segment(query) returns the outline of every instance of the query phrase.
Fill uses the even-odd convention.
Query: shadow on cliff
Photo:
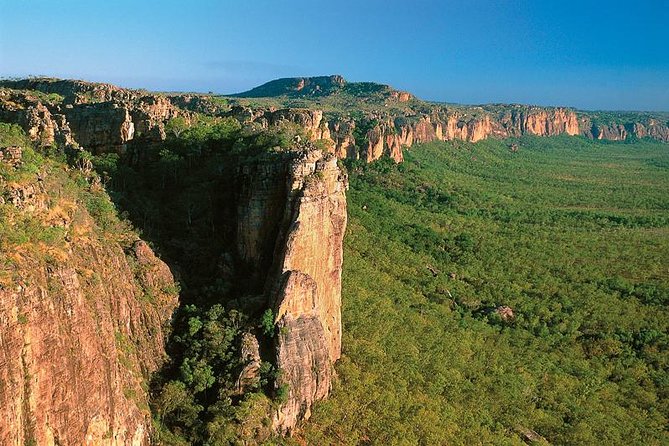
[[[119,211],[134,225],[172,271],[180,286],[180,305],[173,315],[171,334],[166,347],[169,358],[162,370],[155,374],[151,384],[152,412],[158,423],[157,431],[178,429],[186,440],[197,443],[205,438],[206,423],[219,416],[231,417],[241,394],[235,390],[241,366],[240,353],[242,334],[252,329],[258,336],[262,359],[272,357],[269,339],[262,335],[262,317],[268,306],[264,292],[275,246],[267,241],[275,241],[279,225],[273,215],[282,215],[284,202],[280,200],[273,202],[273,196],[285,197],[285,163],[276,162],[281,155],[267,148],[288,144],[286,136],[261,133],[244,134],[237,128],[223,136],[216,134],[170,138],[162,144],[144,144],[139,140],[129,145],[124,155],[109,154],[96,157],[94,163]],[[271,394],[274,369],[261,370],[260,386]],[[257,245],[258,237],[247,232],[248,228],[263,235],[264,244]],[[256,201],[274,203],[268,207],[253,208]],[[191,414],[186,421],[183,414]]]
[[[209,306],[228,303],[237,296],[262,294],[264,282],[257,272],[268,269],[274,245],[254,248],[267,252],[260,265],[250,264],[240,257],[240,247],[252,243],[245,234],[239,234],[238,223],[241,218],[257,220],[254,224],[267,226],[261,215],[251,215],[247,212],[248,190],[261,186],[262,179],[243,168],[265,158],[264,164],[273,164],[268,158],[280,156],[265,151],[266,141],[246,141],[231,136],[227,138],[202,138],[196,142],[183,138],[172,138],[160,145],[135,142],[129,145],[125,155],[108,154],[97,157],[94,162],[112,199],[123,216],[128,219],[171,269],[181,285],[181,305]],[[261,230],[271,231],[275,222],[269,221],[269,226]]]

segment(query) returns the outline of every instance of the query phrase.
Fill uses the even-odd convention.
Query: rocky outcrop
[[[0,445],[147,445],[151,426],[147,390],[148,376],[164,361],[164,327],[177,303],[176,290],[170,269],[157,258],[147,244],[141,241],[122,244],[101,231],[83,206],[67,193],[74,187],[63,182],[61,173],[42,171],[29,183],[0,183],[0,195],[5,197],[3,238],[14,230],[25,230],[25,221],[44,226],[17,244],[0,240],[0,257],[12,260],[0,266]],[[46,242],[41,238],[48,233],[64,234],[61,243]]]
[[[332,361],[339,359],[341,352],[341,268],[343,260],[343,238],[347,220],[345,191],[348,186],[346,175],[339,169],[336,158],[316,150],[312,150],[302,154],[292,162],[289,172],[288,183],[288,199],[283,228],[287,230],[275,252],[275,267],[283,278],[290,271],[303,273],[312,279],[316,287],[316,297],[315,306],[307,306],[316,312],[324,327],[328,341],[328,351]],[[288,303],[287,299],[278,299],[275,304],[278,321],[283,314],[290,313],[295,315],[305,313]]]
[[[632,133],[639,138],[650,138],[662,141],[669,141],[669,123],[663,123],[655,119],[650,118],[644,123],[638,122],[634,123]]]
[[[240,349],[240,358],[243,365],[242,369],[239,374],[235,386],[235,392],[240,395],[244,394],[248,389],[257,388],[259,381],[259,377],[261,364],[260,347],[258,340],[252,333],[248,332],[242,335]]]
[[[276,385],[282,399],[281,404],[273,419],[273,428],[283,434],[291,433],[298,421],[310,418],[312,403],[326,397],[330,392],[332,376],[332,362],[328,346],[332,341],[326,337],[326,330],[319,314],[318,284],[308,275],[298,271],[288,271],[277,297],[278,311],[276,349],[276,366],[280,373]]]
[[[33,139],[43,144],[78,145],[93,152],[123,152],[130,141],[159,142],[165,139],[165,123],[176,116],[182,116],[191,121],[197,112],[212,116],[231,116],[245,123],[255,123],[264,128],[289,124],[300,127],[310,141],[324,141],[326,148],[340,158],[374,160],[386,155],[398,162],[403,161],[403,150],[417,143],[444,140],[462,140],[475,142],[488,138],[519,137],[523,135],[550,136],[562,134],[583,136],[594,139],[623,140],[633,137],[654,139],[669,142],[669,122],[646,114],[614,114],[614,120],[601,123],[588,114],[561,107],[538,107],[518,105],[459,106],[455,107],[420,102],[408,93],[395,90],[386,85],[367,83],[348,83],[340,75],[323,77],[279,79],[240,95],[246,97],[279,96],[294,97],[320,97],[341,94],[350,101],[375,104],[383,110],[374,112],[356,111],[355,118],[345,113],[325,113],[316,109],[256,107],[234,104],[230,107],[223,106],[202,95],[163,95],[125,89],[106,84],[48,79],[34,79],[0,82],[0,116],[1,120],[20,124]],[[34,96],[35,91],[62,97],[61,102]],[[402,105],[383,111],[387,105]]]
[[[239,170],[238,189],[237,193],[236,242],[237,257],[240,263],[239,268],[248,279],[248,292],[252,294],[263,293],[265,289],[265,285],[274,259],[274,252],[287,198],[287,189],[286,180],[289,164],[287,160],[271,158],[261,162],[244,165]]]
[[[298,421],[308,418],[314,402],[327,396],[331,387],[332,365],[341,355],[341,271],[343,256],[343,238],[347,220],[345,194],[347,179],[337,164],[337,157],[308,147],[275,154],[240,168],[238,204],[237,250],[250,283],[264,283],[265,303],[273,309],[277,330],[270,342],[273,360],[279,372],[276,382],[277,393],[281,393],[283,401],[274,417],[274,428],[281,433],[290,433]]]
[[[30,274],[21,274],[14,289],[0,290],[1,352],[0,387],[0,443],[8,445],[38,444],[43,445],[66,444],[145,445],[151,428],[146,385],[148,374],[155,370],[164,357],[162,325],[168,320],[174,303],[173,298],[159,294],[154,298],[166,300],[150,306],[141,287],[136,284],[130,264],[122,250],[91,244],[78,247],[55,266],[44,266],[26,259],[25,267],[33,269]],[[147,273],[145,279],[165,285],[172,283],[172,276],[157,259],[151,255],[134,258],[162,276]]]
[[[288,78],[278,79],[268,82],[249,91],[231,96],[252,97],[269,97],[285,95],[291,97],[316,96],[315,97],[328,95],[344,88],[347,82],[341,75],[333,75],[329,76],[322,76],[299,78]]]
[[[22,164],[23,152],[22,147],[18,146],[7,146],[9,147],[0,148],[0,162],[6,164],[10,167],[15,169]]]
[[[114,102],[104,102],[93,104],[64,105],[60,104],[49,104],[26,92],[15,90],[0,90],[0,120],[19,124],[30,138],[43,146],[59,145],[64,147],[79,146],[95,151],[121,151],[124,145],[135,136],[135,124],[130,114],[130,109]]]
[[[540,136],[550,136],[560,134],[575,135],[579,135],[579,125],[576,113],[572,110],[561,108],[549,108],[512,106],[510,111],[505,110],[498,113],[497,120],[501,125],[502,129],[499,136],[521,136],[525,134]]]
[[[340,158],[363,159],[370,162],[387,155],[397,162],[403,161],[403,150],[416,144],[437,141],[461,140],[475,142],[489,138],[519,137],[524,135],[549,136],[564,134],[573,136],[581,134],[594,139],[624,140],[630,135],[669,141],[669,127],[656,120],[651,120],[649,124],[637,123],[630,129],[630,125],[605,126],[593,127],[591,132],[584,132],[582,128],[591,124],[579,119],[575,111],[564,108],[549,108],[511,105],[488,107],[472,107],[472,113],[435,106],[430,113],[399,116],[368,114],[355,120],[341,115],[328,116],[317,110],[295,109],[267,110],[247,110],[242,119],[247,122],[256,122],[266,128],[288,122],[301,126],[312,141],[325,140],[330,151]],[[359,128],[367,128],[363,133]]]
[[[0,106],[0,120],[19,124],[33,140],[45,145],[79,146],[94,153],[123,152],[130,141],[138,139],[145,143],[159,142],[165,139],[165,124],[174,117],[182,116],[187,120],[192,120],[197,112],[215,116],[229,110],[202,96],[149,94],[145,91],[124,89],[112,85],[66,80],[42,79],[30,79],[18,81],[0,81]]]
[[[532,108],[528,110],[512,110],[496,115],[483,111],[471,116],[461,112],[452,112],[448,110],[439,110],[428,115],[409,116],[392,120],[388,119],[381,125],[375,127],[367,133],[368,145],[365,152],[365,159],[372,161],[383,155],[389,156],[399,163],[403,160],[402,149],[409,148],[414,144],[435,141],[462,140],[476,142],[490,137],[499,138],[529,134],[541,136],[550,136],[565,133],[571,135],[578,134],[578,122],[574,112],[566,109],[552,109]]]
[[[355,140],[353,133],[356,125],[354,119],[338,119],[329,124],[331,137],[331,141],[333,142],[333,151],[338,158],[343,159],[359,159],[359,152],[355,144]]]
[[[323,118],[323,112],[319,110],[295,109],[280,109],[275,111],[271,111],[263,114],[258,120],[266,127],[280,125],[284,123],[289,122],[298,126],[303,129],[308,138],[313,141],[322,139],[327,140],[331,140],[330,130],[327,122]]]
[[[628,132],[624,125],[620,124],[614,124],[610,125],[599,125],[593,126],[593,138],[601,140],[624,141],[628,136]]]
[[[347,180],[338,167],[336,157],[309,150],[292,161],[288,179],[288,198],[282,234],[277,245],[274,268],[280,277],[278,290],[274,294],[274,306],[278,333],[275,345],[276,361],[280,373],[276,386],[286,388],[287,398],[274,419],[275,428],[282,432],[291,432],[297,421],[309,418],[311,405],[328,394],[331,384],[331,365],[341,356],[341,278],[343,255],[343,238],[347,220],[345,192]]]
[[[6,80],[0,81],[0,87],[8,88],[18,90],[25,90],[38,91],[47,94],[53,94],[61,96],[64,104],[81,104],[95,102],[122,101],[132,100],[136,93],[132,90],[124,89],[110,84],[89,82],[77,80],[69,80],[50,78],[31,78],[14,81]]]

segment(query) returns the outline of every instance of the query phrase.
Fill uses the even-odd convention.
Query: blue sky
[[[91,0],[0,0],[0,76],[47,75],[116,83],[122,86],[163,90],[238,92],[278,77],[341,74],[350,80],[388,83],[425,99],[463,103],[522,103],[571,106],[588,109],[669,110],[669,5],[666,0],[610,1],[471,0],[465,1],[394,0],[320,1],[275,0],[163,1]]]

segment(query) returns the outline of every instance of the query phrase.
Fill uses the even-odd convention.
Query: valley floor
[[[370,165],[350,164],[351,186],[349,193],[350,224],[345,241],[343,295],[344,355],[337,367],[339,382],[331,399],[318,405],[310,422],[304,426],[303,437],[309,444],[519,444],[541,436],[552,444],[667,444],[669,408],[668,340],[669,269],[669,152],[664,144],[643,141],[632,143],[605,143],[576,137],[526,138],[510,141],[442,142],[413,147],[401,165],[385,159]]]

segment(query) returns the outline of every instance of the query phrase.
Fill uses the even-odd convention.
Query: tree
[[[177,116],[169,120],[165,127],[166,132],[171,133],[174,137],[179,138],[182,133],[189,127],[188,123],[185,118],[181,116]]]

